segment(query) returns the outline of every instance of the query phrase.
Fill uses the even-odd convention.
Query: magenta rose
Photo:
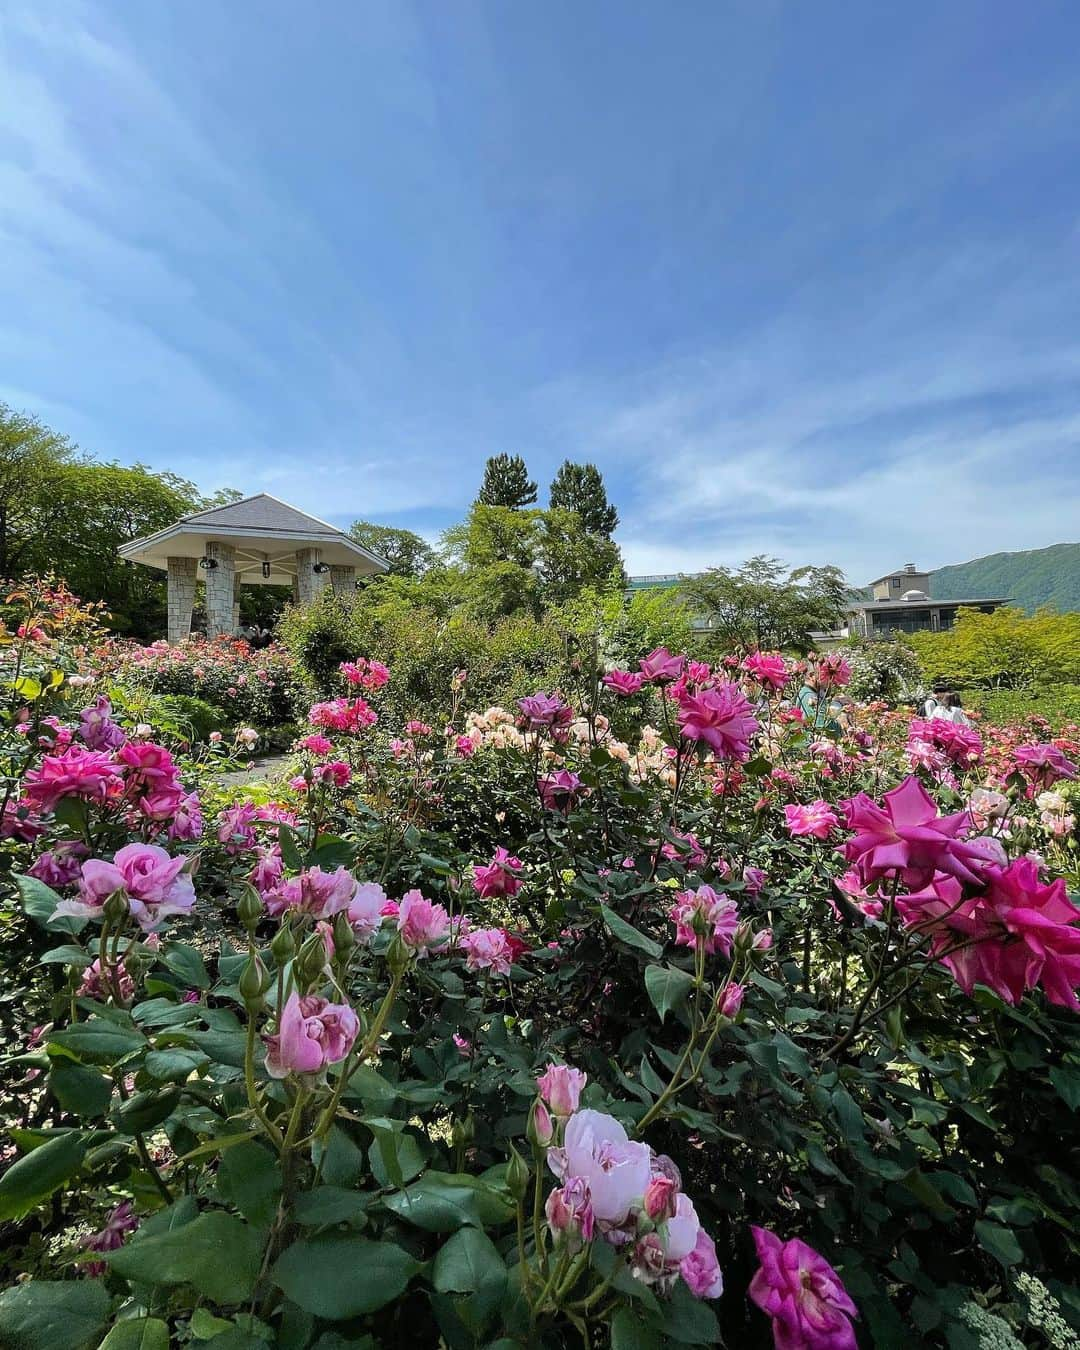
[[[777,1350],[856,1350],[856,1341],[850,1318],[857,1316],[857,1310],[836,1272],[824,1258],[798,1238],[783,1242],[770,1231],[754,1226],[752,1232],[761,1265],[750,1284],[748,1297],[772,1319],[774,1339]]]

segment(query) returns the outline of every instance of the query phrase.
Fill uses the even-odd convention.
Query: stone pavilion
[[[291,585],[296,603],[310,603],[328,586],[341,596],[353,592],[359,578],[387,571],[387,562],[335,527],[263,492],[233,503],[189,514],[165,529],[123,545],[117,552],[124,560],[157,568],[167,573],[168,603],[168,642],[177,643],[190,635],[193,606],[200,572],[206,585],[207,636],[236,635],[239,623],[239,598],[241,585]]]

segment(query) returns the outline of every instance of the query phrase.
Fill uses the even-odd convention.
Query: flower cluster
[[[631,1140],[622,1124],[611,1115],[578,1106],[585,1076],[575,1069],[552,1065],[537,1082],[540,1095],[538,1104],[549,1123],[551,1141],[546,1149],[547,1166],[560,1184],[546,1197],[545,1212],[553,1240],[574,1250],[594,1241],[606,1241],[622,1255],[633,1278],[662,1293],[670,1290],[680,1278],[695,1297],[713,1299],[723,1292],[723,1282],[713,1240],[702,1227],[691,1199],[682,1191],[680,1173],[671,1159],[654,1153],[647,1144]]]

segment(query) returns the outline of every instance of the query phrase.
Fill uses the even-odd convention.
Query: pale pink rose
[[[558,1118],[567,1118],[578,1110],[581,1093],[587,1082],[587,1074],[571,1066],[556,1064],[550,1064],[543,1074],[536,1081],[539,1094]]]
[[[651,1176],[649,1147],[644,1144],[630,1141],[623,1126],[612,1117],[603,1113],[587,1109],[576,1112],[567,1122],[563,1147],[548,1149],[547,1164],[562,1183],[579,1177],[588,1188],[593,1212],[597,1220],[614,1225],[624,1224],[633,1205],[640,1202]]]
[[[314,996],[300,997],[295,991],[287,1001],[281,1015],[277,1034],[266,1038],[266,1071],[273,1078],[283,1078],[292,1072],[307,1074],[319,1073],[329,1065],[344,1060],[352,1048],[359,1031],[359,1021],[349,1005],[329,1003],[325,998]]]

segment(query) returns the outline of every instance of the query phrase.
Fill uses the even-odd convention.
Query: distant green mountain
[[[945,600],[1005,596],[1030,613],[1045,604],[1063,612],[1080,610],[1080,543],[1062,543],[1035,550],[996,553],[964,563],[944,567],[930,573],[930,593],[932,598]]]

